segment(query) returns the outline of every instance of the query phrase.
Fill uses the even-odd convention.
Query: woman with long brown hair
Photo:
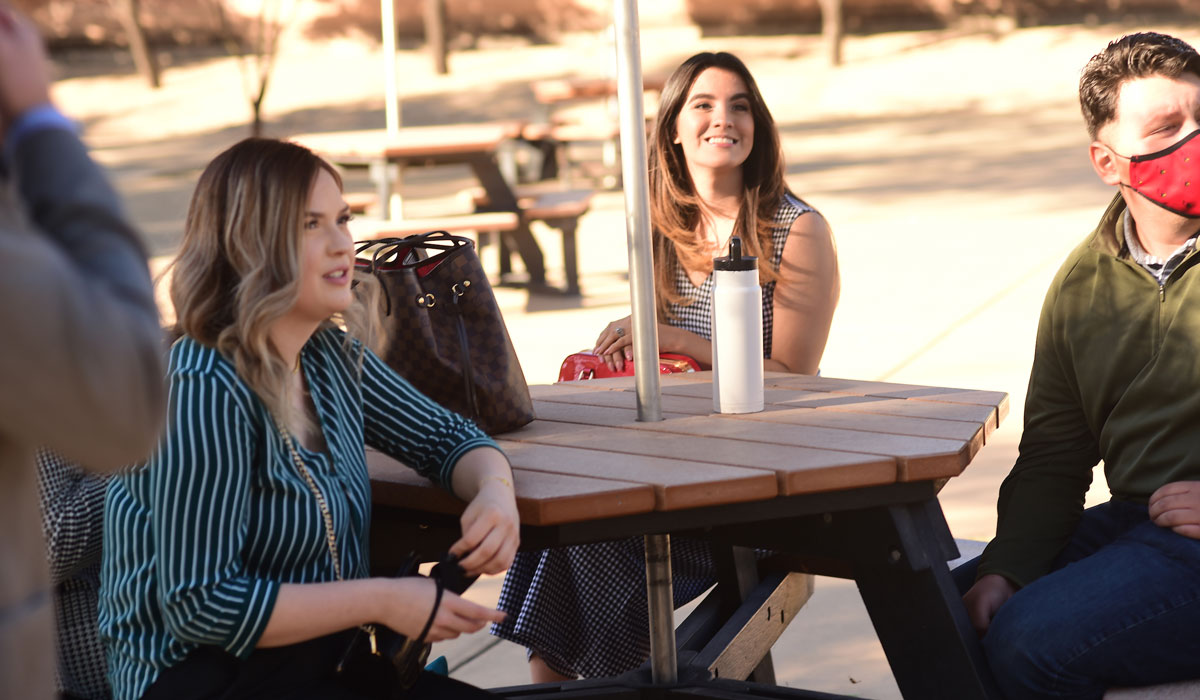
[[[493,441],[472,424],[420,395],[369,350],[372,306],[353,292],[354,248],[347,227],[350,216],[335,169],[303,147],[274,140],[248,138],[220,154],[203,172],[192,200],[170,290],[182,336],[172,347],[169,366],[170,406],[166,432],[150,462],[117,478],[107,494],[102,567],[100,619],[115,698],[346,698],[389,697],[472,698],[484,692],[425,672],[405,695],[394,696],[395,677],[368,678],[336,671],[358,630],[377,622],[413,639],[428,628],[427,641],[449,639],[503,618],[502,614],[438,589],[428,578],[369,578],[366,546],[372,506],[363,443],[392,455],[469,502],[462,519],[463,537],[451,547],[467,574],[496,573],[508,568],[517,547],[518,525],[509,465]]]
[[[712,258],[728,254],[729,239],[736,234],[743,242],[743,254],[757,256],[763,296],[764,369],[814,375],[826,343],[839,292],[837,261],[832,235],[822,216],[788,189],[778,131],[751,74],[739,59],[728,53],[700,53],[686,60],[667,80],[648,157],[660,351],[687,354],[706,367],[711,365]],[[493,627],[493,633],[528,647],[534,681],[613,675],[636,668],[649,656],[643,546],[640,538],[519,554],[506,577],[499,606],[509,617]],[[671,545],[675,604],[684,604],[716,582],[708,544],[676,537]],[[609,323],[596,340],[596,350],[614,370],[632,359],[632,336],[629,316]]]

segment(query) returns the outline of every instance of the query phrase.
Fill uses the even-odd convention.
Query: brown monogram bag
[[[382,239],[361,245],[358,253],[373,249],[370,259],[358,258],[357,267],[373,274],[382,286],[383,334],[387,343],[381,357],[417,389],[441,405],[472,419],[488,434],[505,433],[533,421],[534,413],[528,386],[492,290],[470,239],[438,231],[409,237]]]

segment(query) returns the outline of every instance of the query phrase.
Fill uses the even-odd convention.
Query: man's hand
[[[1166,484],[1154,492],[1149,499],[1149,517],[1158,526],[1172,529],[1175,533],[1200,540],[1200,481],[1180,481]]]
[[[1005,577],[995,574],[988,574],[979,578],[969,591],[964,595],[963,600],[972,624],[981,638],[986,633],[991,621],[998,610],[1016,591],[1015,586]]]
[[[29,109],[49,102],[49,68],[41,38],[33,24],[25,17],[0,0],[0,138],[14,120]]]

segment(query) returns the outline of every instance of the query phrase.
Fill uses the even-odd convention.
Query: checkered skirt
[[[538,654],[550,668],[562,674],[589,677],[617,675],[637,668],[649,657],[648,617],[643,540],[637,537],[621,540],[519,553],[504,580],[498,608],[508,613],[506,620],[492,627],[492,634],[517,643]],[[715,583],[715,570],[710,548],[706,542],[676,537],[671,540],[674,603],[680,606],[696,598]],[[711,274],[699,287],[692,284],[684,270],[677,269],[676,284],[684,299],[671,308],[676,317],[672,324],[710,339],[713,278]],[[799,216],[813,209],[790,195],[783,200],[774,220],[772,268],[778,269],[789,230]],[[774,281],[763,286],[764,357],[771,357]]]

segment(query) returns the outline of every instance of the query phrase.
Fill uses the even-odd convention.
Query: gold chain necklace
[[[297,450],[290,434],[276,418],[272,416],[281,437],[289,450],[292,460],[315,498],[322,516],[326,535],[326,540],[336,579],[340,581],[344,580],[342,575],[338,553],[336,538],[331,513],[326,500]],[[378,650],[375,625],[365,624],[359,626],[368,636],[371,653],[378,655]]]

